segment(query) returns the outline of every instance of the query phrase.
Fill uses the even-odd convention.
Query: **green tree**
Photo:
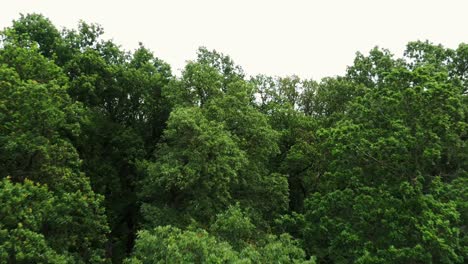
[[[147,207],[158,201],[163,203],[160,206],[169,208],[188,215],[200,221],[205,222],[214,216],[218,212],[232,201],[231,185],[239,181],[239,171],[246,163],[246,158],[244,152],[240,150],[232,139],[230,133],[224,129],[224,124],[206,120],[199,108],[176,108],[171,114],[164,135],[164,143],[159,145],[155,162],[148,165],[148,175],[143,179],[141,193],[143,201],[147,201]],[[170,222],[162,222],[163,226],[170,223],[176,219],[166,219]],[[159,221],[163,220],[150,216],[155,220]]]
[[[48,72],[56,66],[35,51],[16,47],[11,49],[5,48],[0,51],[0,60],[2,64],[0,71],[0,178],[10,177],[12,181],[21,183],[28,179],[41,184],[47,184],[54,199],[53,205],[55,214],[39,232],[37,238],[42,234],[47,242],[37,242],[39,247],[50,247],[58,253],[72,256],[71,262],[81,263],[90,261],[96,263],[104,261],[104,245],[108,229],[102,205],[102,197],[94,193],[90,187],[89,180],[80,170],[80,160],[76,151],[71,142],[80,132],[79,121],[83,112],[80,104],[72,102],[67,93],[66,86],[61,86],[62,80],[59,73],[57,79],[47,81],[34,74],[39,71],[36,67]],[[27,52],[30,56],[20,57],[22,66],[33,69],[27,73],[16,71],[12,62],[5,58],[11,58],[10,52]]]
[[[2,205],[0,209],[0,255],[1,263],[69,263],[74,260],[70,256],[59,254],[48,243],[44,233],[46,227],[53,217],[55,201],[53,195],[49,192],[45,186],[37,185],[27,179],[24,184],[16,183],[12,183],[10,179],[2,179],[0,182],[0,201]]]
[[[124,263],[137,264],[172,263],[235,263],[239,260],[237,252],[233,251],[229,244],[217,241],[204,230],[188,231],[181,231],[180,229],[169,226],[158,227],[150,231],[139,231],[138,238],[131,258]]]
[[[324,148],[331,152],[330,159],[317,191],[306,201],[304,239],[310,254],[316,254],[321,262],[402,263],[415,262],[462,263],[464,258],[463,247],[460,243],[460,213],[452,201],[440,199],[436,194],[447,184],[460,177],[465,177],[466,165],[464,158],[465,110],[460,83],[450,79],[446,67],[439,67],[439,61],[403,67],[400,61],[390,62],[387,56],[377,61],[386,63],[373,69],[379,77],[370,82],[364,81],[370,86],[362,96],[358,96],[350,102],[345,114],[334,126],[320,131]],[[382,54],[373,50],[369,58],[359,58],[359,62],[373,60],[375,55]],[[354,66],[361,67],[361,63]]]
[[[192,111],[200,114],[199,119],[206,119],[208,123],[221,124],[227,136],[232,142],[234,153],[240,151],[245,158],[242,164],[236,171],[236,180],[229,183],[225,201],[218,209],[223,208],[234,202],[240,202],[243,207],[250,207],[256,210],[259,218],[271,219],[271,217],[287,209],[287,180],[285,176],[269,170],[268,161],[278,153],[277,143],[278,135],[270,126],[266,117],[255,106],[253,97],[254,88],[249,82],[245,80],[239,67],[234,64],[230,58],[214,51],[210,52],[202,48],[199,52],[199,57],[197,61],[188,63],[180,79],[172,81],[169,85],[165,87],[163,92],[175,109],[191,107]],[[156,160],[163,158],[172,146],[166,146],[162,149],[155,152]],[[199,155],[194,148],[188,148],[185,155],[194,156]],[[173,137],[182,139],[186,137],[182,130],[177,130]],[[212,219],[219,210],[215,210],[209,215],[205,215],[205,219]],[[170,152],[182,153],[182,149],[175,149]],[[204,142],[195,141],[203,147]],[[178,113],[182,110],[175,110],[173,114]],[[180,145],[185,147],[190,144]],[[272,197],[276,202],[271,202]]]
[[[81,168],[90,178],[93,189],[105,197],[105,207],[112,231],[109,238],[111,243],[108,252],[115,260],[122,259],[126,251],[131,250],[136,228],[138,207],[136,203],[135,184],[137,176],[135,160],[150,156],[164,128],[164,124],[169,114],[169,109],[163,101],[161,91],[171,78],[170,67],[156,57],[142,45],[133,53],[124,52],[116,45],[110,41],[101,40],[103,29],[99,25],[80,22],[77,29],[58,31],[49,20],[38,14],[31,14],[14,21],[12,26],[4,31],[4,46],[2,54],[2,61],[15,69],[22,79],[32,79],[40,83],[53,81],[66,87],[65,91],[70,95],[71,100],[82,102],[79,123],[81,134],[69,138],[83,162]]]
[[[247,246],[240,252],[235,250],[226,242],[220,241],[202,229],[184,231],[170,226],[162,226],[148,231],[140,231],[136,243],[132,256],[125,261],[125,263],[138,264],[168,263],[264,263],[276,262],[285,263],[315,263],[314,260],[306,260],[304,252],[289,236],[285,235],[279,237],[269,236],[262,244],[255,246]]]

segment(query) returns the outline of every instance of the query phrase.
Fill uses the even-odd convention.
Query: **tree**
[[[170,67],[156,57],[142,45],[133,53],[124,52],[112,42],[102,40],[103,29],[99,25],[80,22],[77,29],[58,31],[49,20],[38,14],[30,14],[20,18],[4,31],[4,47],[2,51],[2,61],[15,69],[21,79],[31,79],[40,83],[53,82],[64,87],[63,91],[69,94],[71,101],[79,101],[80,110],[79,129],[81,133],[69,138],[83,162],[80,168],[90,178],[93,189],[104,196],[107,215],[112,231],[109,238],[111,242],[108,252],[115,260],[122,259],[125,251],[132,249],[135,232],[137,210],[135,189],[136,174],[135,161],[150,156],[164,128],[164,124],[169,114],[169,109],[162,100],[161,89],[171,79]]]
[[[282,263],[315,263],[313,259],[306,260],[304,251],[298,247],[297,243],[289,236],[285,234],[278,237],[271,235],[267,236],[256,244],[248,240],[242,240],[247,238],[246,235],[252,231],[252,224],[247,224],[250,220],[241,214],[238,207],[232,207],[224,214],[220,214],[216,223],[211,228],[216,233],[221,235],[221,240],[202,229],[182,230],[169,226],[162,226],[149,230],[140,231],[138,237],[135,247],[131,257],[127,259],[125,263],[164,263],[168,262],[183,263],[268,263],[278,261]],[[242,237],[225,237],[226,231],[235,236],[240,235]],[[237,247],[232,247],[225,239],[229,241],[234,242]],[[222,227],[234,227],[235,230],[231,231]],[[239,242],[245,242],[240,245]]]
[[[82,263],[91,261],[96,263],[104,261],[104,244],[108,229],[102,205],[102,197],[93,193],[88,179],[80,170],[80,160],[76,151],[71,142],[80,132],[79,121],[83,112],[80,104],[72,102],[65,87],[60,85],[63,80],[58,73],[57,79],[48,80],[42,79],[35,74],[40,71],[35,67],[42,68],[43,72],[52,72],[47,69],[56,67],[36,51],[16,47],[9,49],[0,50],[0,60],[2,64],[0,71],[0,110],[0,178],[10,177],[13,182],[22,183],[28,180],[47,185],[53,197],[54,217],[51,217],[43,229],[33,231],[39,233],[33,238],[45,251],[47,246],[58,253],[71,256],[70,262]],[[10,52],[30,53],[27,57],[16,57],[26,69],[30,67],[31,71],[19,73],[12,67],[7,66],[12,62],[5,58],[11,58]],[[27,236],[26,231],[18,230],[17,236]]]
[[[306,200],[304,238],[309,254],[317,254],[319,261],[350,262],[408,263],[414,262],[461,263],[464,257],[463,249],[460,245],[460,216],[454,203],[438,198],[437,193],[453,180],[465,175],[466,167],[463,156],[465,146],[463,129],[465,116],[461,88],[458,82],[453,82],[448,76],[446,68],[428,63],[402,68],[400,63],[388,63],[384,65],[398,65],[386,70],[366,93],[353,99],[346,110],[345,116],[330,128],[322,131],[324,147],[330,151],[331,157],[316,193]],[[378,72],[384,70],[378,67],[374,70]]]
[[[258,212],[259,218],[271,219],[275,215],[286,210],[287,206],[287,178],[268,169],[268,162],[278,152],[277,141],[278,135],[270,126],[267,119],[255,106],[253,101],[254,88],[248,81],[244,80],[240,69],[227,57],[214,51],[212,53],[202,48],[198,60],[187,65],[180,80],[176,80],[166,87],[164,93],[172,104],[175,109],[179,108],[192,107],[194,112],[199,111],[207,121],[217,124],[223,124],[223,128],[232,140],[237,149],[242,152],[246,160],[236,173],[237,180],[232,182],[229,186],[229,195],[231,203],[225,203],[224,207],[236,201],[241,203],[243,207],[252,207]],[[166,155],[156,150],[156,157]],[[274,203],[269,202],[272,197],[276,199]],[[195,151],[189,155],[198,155]],[[179,153],[180,149],[173,152]],[[209,218],[215,215],[211,214]]]
[[[14,20],[12,26],[6,29],[2,34],[7,43],[14,43],[19,46],[26,48],[33,46],[37,44],[39,48],[39,51],[44,57],[49,58],[56,56],[57,50],[60,44],[61,36],[59,30],[54,26],[50,20],[39,14],[31,14],[25,15],[21,14],[19,20]]]
[[[198,108],[177,108],[171,114],[164,135],[164,143],[159,145],[155,162],[148,164],[148,173],[141,184],[141,192],[143,201],[149,201],[148,206],[157,201],[163,202],[161,206],[170,208],[180,213],[187,214],[204,223],[232,201],[231,186],[239,180],[239,171],[246,163],[246,158],[244,152],[240,150],[232,139],[230,134],[224,128],[223,124],[207,120]],[[166,219],[171,221],[161,224],[168,224],[176,220]]]
[[[193,231],[183,231],[177,228],[167,226],[163,227],[158,227],[150,231],[140,231],[138,237],[132,257],[128,259],[125,263],[138,264],[168,263],[217,263],[234,262],[238,261],[238,256],[227,243],[219,242],[205,231],[201,230]]]
[[[54,200],[53,195],[49,192],[45,186],[37,185],[27,179],[24,184],[12,183],[10,179],[2,179],[0,183],[0,199],[2,206],[0,210],[1,219],[0,224],[0,258],[7,263],[69,263],[74,260],[70,256],[58,254],[57,251],[50,247],[44,234],[44,227],[51,221],[51,217],[54,213]]]

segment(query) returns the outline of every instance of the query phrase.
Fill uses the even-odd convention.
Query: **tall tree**
[[[323,131],[323,142],[332,154],[318,191],[307,200],[306,205],[304,236],[310,254],[316,254],[322,262],[404,262],[463,263],[464,254],[460,242],[460,216],[454,204],[437,196],[444,185],[466,174],[466,165],[464,158],[466,125],[461,86],[449,77],[446,67],[439,67],[439,61],[403,67],[400,61],[389,62],[372,70],[381,75],[371,83],[363,82],[371,86],[363,95],[351,101],[344,117],[329,129]],[[384,54],[373,51],[369,58],[360,58],[359,61],[373,60],[375,54]]]
[[[79,155],[71,143],[79,134],[83,109],[79,103],[74,103],[68,95],[63,76],[53,63],[44,58],[35,48],[29,49],[10,45],[8,41],[0,52],[0,110],[0,178],[8,177],[14,182],[20,184],[28,180],[47,185],[52,197],[53,216],[39,223],[41,228],[35,230],[38,239],[46,238],[41,244],[60,254],[70,256],[69,261],[79,263],[104,261],[104,244],[108,229],[101,196],[92,191],[88,178],[81,172]],[[15,56],[11,54],[28,54],[28,56]]]

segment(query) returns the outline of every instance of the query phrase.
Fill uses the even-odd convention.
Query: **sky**
[[[356,51],[366,53],[375,46],[388,49],[398,56],[402,55],[407,42],[417,40],[426,40],[452,48],[463,42],[468,42],[468,0],[312,0],[268,0],[176,0],[154,1],[134,0],[130,1],[86,0],[75,1],[55,0],[0,0],[0,28],[10,26],[12,20],[19,18],[20,13],[40,13],[46,16],[58,27],[76,28],[79,20],[100,24],[105,30],[104,38],[113,40],[127,50],[134,50],[140,41],[157,56],[170,64],[176,73],[183,68],[187,60],[195,59],[197,47],[203,46],[227,54],[250,75],[263,74],[274,76],[298,75],[302,78],[311,78],[318,80],[324,77],[344,74],[347,66],[352,64]]]

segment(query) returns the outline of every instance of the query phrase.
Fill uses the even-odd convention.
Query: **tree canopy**
[[[294,263],[467,263],[468,256],[468,43],[452,49],[426,41],[409,42],[402,58],[397,58],[388,50],[376,47],[367,54],[358,53],[344,75],[315,80],[302,79],[298,76],[249,76],[227,55],[201,46],[194,61],[188,61],[180,75],[173,74],[170,66],[142,44],[134,51],[126,51],[112,41],[103,39],[104,28],[81,21],[75,29],[59,29],[47,18],[39,14],[22,15],[0,34],[0,263]]]

